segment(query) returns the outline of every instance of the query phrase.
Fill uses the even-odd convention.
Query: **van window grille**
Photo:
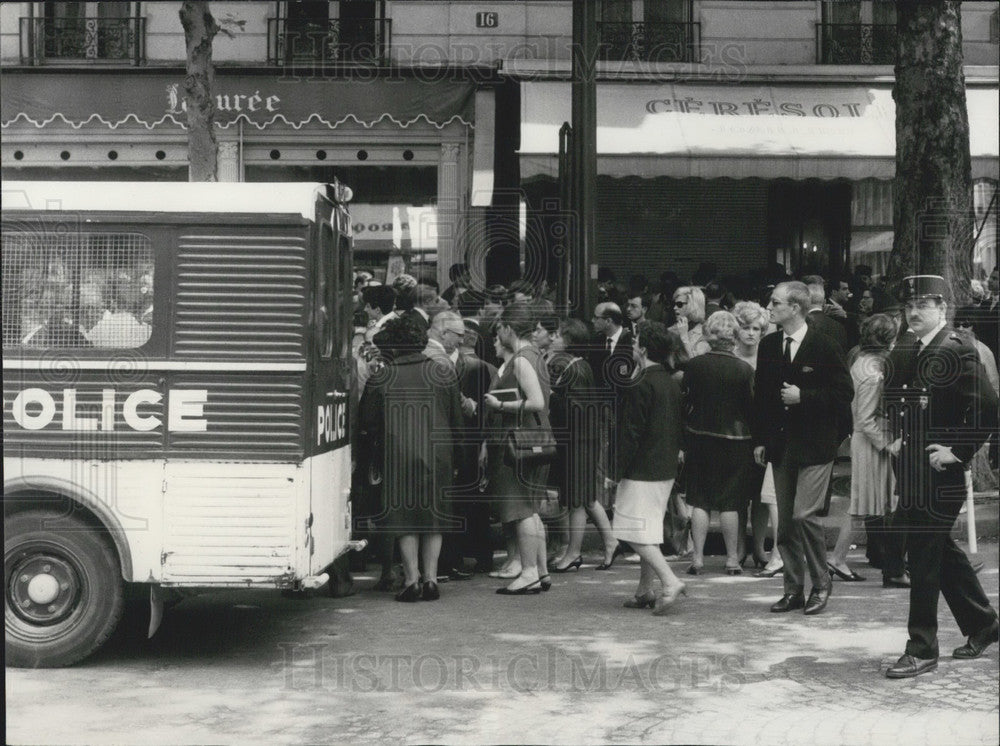
[[[150,338],[153,319],[154,266],[151,242],[147,236],[134,233],[90,234],[70,231],[4,230],[2,236],[2,264],[3,342],[5,346],[23,346],[27,348],[112,348],[121,349],[142,347]]]

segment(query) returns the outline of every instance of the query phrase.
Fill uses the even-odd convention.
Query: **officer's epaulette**
[[[962,345],[966,344],[965,340],[959,333],[952,331],[947,336],[947,340]]]

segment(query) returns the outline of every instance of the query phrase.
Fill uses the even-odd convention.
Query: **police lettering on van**
[[[62,408],[61,429],[65,431],[114,431],[115,413],[120,398],[114,388],[102,388],[100,415],[77,411],[77,388],[62,389]],[[168,391],[167,414],[167,430],[173,432],[206,432],[208,424],[203,411],[209,393],[204,389],[172,389]],[[52,394],[41,388],[29,388],[18,392],[12,403],[12,415],[16,423],[26,430],[42,430],[52,424],[56,417],[56,402]],[[158,391],[151,389],[139,389],[121,400],[121,414],[127,426],[135,431],[146,432],[162,427],[161,417],[141,411],[142,405],[157,405],[163,397]]]
[[[348,440],[347,413],[347,401],[343,395],[338,395],[340,400],[317,406],[316,441],[316,446],[320,447],[326,445],[335,447],[346,444]]]

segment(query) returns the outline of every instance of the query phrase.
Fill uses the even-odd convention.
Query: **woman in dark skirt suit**
[[[654,607],[653,615],[664,615],[685,590],[685,585],[674,574],[667,564],[659,546],[663,541],[663,522],[673,483],[677,473],[682,424],[681,394],[679,386],[664,365],[671,351],[670,333],[664,325],[657,322],[641,322],[633,344],[633,356],[637,365],[631,385],[627,386],[619,419],[615,471],[618,478],[613,526],[613,534],[619,541],[628,542],[641,559],[639,584],[634,600],[627,600],[624,605],[629,608]],[[663,589],[657,594],[654,589],[657,578]]]
[[[362,428],[374,435],[374,442],[381,446],[383,470],[383,511],[378,524],[398,536],[405,576],[405,587],[395,598],[399,601],[436,600],[440,597],[436,579],[443,530],[457,530],[462,524],[451,508],[445,494],[452,483],[454,456],[454,434],[462,427],[460,395],[454,370],[421,354],[427,339],[425,332],[405,318],[388,321],[374,340],[388,364],[368,381],[364,407],[360,414]],[[419,572],[421,566],[424,574],[422,585]]]
[[[687,503],[692,509],[692,533],[694,552],[688,574],[700,574],[704,563],[703,549],[708,529],[710,511],[719,511],[727,554],[726,570],[729,575],[741,575],[738,540],[740,509],[748,504],[759,487],[758,469],[754,463],[749,423],[753,394],[754,369],[733,354],[739,321],[728,311],[717,311],[704,323],[704,337],[711,348],[709,352],[693,359],[687,364],[684,377],[685,409],[685,467],[687,471]]]
[[[598,501],[598,450],[601,444],[599,432],[604,420],[595,390],[594,374],[585,357],[590,336],[588,326],[576,319],[565,319],[560,322],[552,340],[551,372],[552,384],[550,403],[550,417],[557,444],[557,461],[552,465],[561,505],[569,513],[569,541],[565,553],[555,561],[550,571],[561,573],[582,564],[581,550],[587,516],[591,517],[604,542],[604,561],[596,569],[610,569],[617,541],[611,532],[611,526],[604,508]]]

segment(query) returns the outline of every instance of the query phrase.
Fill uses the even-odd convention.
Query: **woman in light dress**
[[[782,570],[783,564],[777,546],[778,516],[772,468],[770,462],[765,470],[758,497],[752,501],[750,518],[754,543],[753,550],[754,560],[757,567],[764,567],[757,574],[762,577],[774,577]],[[748,301],[741,301],[734,306],[733,313],[739,324],[735,355],[756,369],[757,352],[761,338],[769,331],[770,315],[762,305]],[[769,520],[771,525],[772,551],[769,560],[764,549]],[[741,557],[745,555],[745,550],[740,550]]]
[[[859,352],[850,369],[855,392],[852,402],[852,414],[854,429],[851,439],[851,500],[834,549],[828,559],[831,574],[849,581],[864,580],[847,565],[847,556],[853,532],[859,520],[865,517],[884,516],[892,511],[891,499],[894,491],[894,478],[890,457],[899,450],[898,442],[893,442],[884,413],[882,401],[886,359],[896,333],[895,322],[886,314],[875,314],[864,321],[861,326]]]

